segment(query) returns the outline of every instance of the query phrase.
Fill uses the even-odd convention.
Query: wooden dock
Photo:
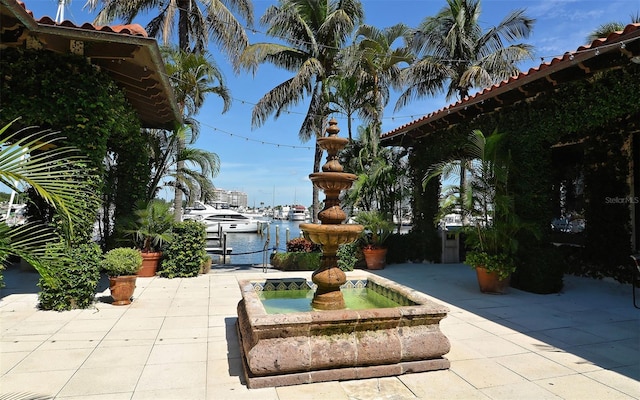
[[[222,230],[220,226],[217,232],[207,232],[206,245],[205,250],[208,254],[217,255],[221,256],[223,264],[227,262],[227,257],[230,259],[233,249],[226,245],[226,234]]]

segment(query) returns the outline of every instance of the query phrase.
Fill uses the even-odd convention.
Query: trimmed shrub
[[[107,252],[104,256],[102,263],[103,268],[109,276],[124,276],[137,274],[141,267],[143,259],[139,250],[131,248],[116,248]]]
[[[66,310],[87,308],[93,304],[95,297],[95,291],[100,278],[100,266],[102,259],[102,252],[99,246],[94,243],[82,244],[63,250],[67,259],[52,272],[56,280],[46,280],[41,277],[38,284],[41,289],[39,296],[39,308],[45,310],[65,311]],[[61,244],[47,245],[47,253],[59,252]]]
[[[338,261],[337,263],[341,270],[346,271],[353,271],[356,267],[360,267],[364,262],[364,257],[362,253],[360,241],[355,241],[355,242],[347,244],[340,245],[337,252]],[[366,264],[364,264],[363,268],[366,268]]]
[[[430,232],[421,233],[412,231],[406,234],[400,234],[394,233],[387,239],[386,243],[388,248],[387,259],[387,264],[398,263],[403,263],[408,261],[415,262],[422,262],[426,259],[437,263],[440,259],[441,245],[439,236]]]
[[[285,271],[312,271],[316,269],[320,266],[320,261],[321,253],[317,252],[288,252],[284,253],[275,253],[271,255],[270,263],[274,268]]]
[[[563,288],[563,277],[565,272],[564,259],[562,251],[552,244],[533,247],[525,248],[519,252],[517,262],[517,268],[513,274],[511,280],[511,286],[523,290],[534,293],[543,294],[557,293]]]
[[[200,272],[204,257],[206,256],[206,227],[201,223],[194,220],[187,220],[175,224],[173,228],[173,240],[163,253],[163,259],[159,275],[166,278],[193,277],[197,276]]]

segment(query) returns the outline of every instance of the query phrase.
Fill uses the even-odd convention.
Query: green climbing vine
[[[521,237],[517,272],[514,277],[514,284],[526,290],[542,293],[554,292],[562,288],[562,274],[568,272],[598,277],[609,276],[622,281],[630,280],[626,267],[631,249],[631,227],[624,221],[630,221],[629,204],[606,202],[607,198],[628,198],[629,142],[632,132],[640,131],[640,66],[631,64],[625,67],[598,74],[589,79],[570,82],[553,91],[539,94],[535,99],[518,103],[491,114],[482,115],[434,133],[416,143],[411,154],[411,163],[414,174],[414,214],[417,218],[415,227],[424,232],[435,232],[436,228],[432,221],[437,212],[438,194],[435,184],[422,193],[418,184],[430,164],[448,158],[457,151],[463,138],[474,128],[488,133],[495,129],[507,133],[514,163],[510,177],[512,190],[515,194],[515,208],[520,217],[538,226],[544,234],[540,240],[529,237]],[[554,163],[552,157],[552,146],[565,143],[581,143],[584,149],[585,203],[586,228],[583,248],[559,251],[550,245],[550,222],[554,216]],[[558,263],[558,253],[568,255]]]
[[[4,124],[18,117],[22,118],[15,126],[37,126],[59,132],[65,138],[64,145],[74,146],[87,156],[90,163],[87,167],[96,172],[96,178],[89,183],[95,186],[95,193],[102,193],[103,200],[115,205],[115,229],[105,225],[103,233],[108,245],[115,242],[121,231],[122,222],[130,215],[137,200],[144,198],[150,172],[145,136],[140,133],[140,123],[134,110],[126,100],[122,91],[108,75],[87,62],[85,58],[70,54],[61,54],[48,51],[8,48],[1,51],[0,64],[0,124]],[[110,159],[118,163],[104,163],[105,159]],[[87,213],[88,218],[94,218],[96,213]],[[93,227],[93,219],[88,225]]]

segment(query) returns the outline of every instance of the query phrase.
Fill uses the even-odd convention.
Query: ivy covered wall
[[[126,100],[122,92],[108,75],[97,69],[80,56],[43,51],[7,48],[2,50],[0,61],[0,127],[20,116],[22,119],[13,126],[37,126],[59,132],[66,139],[65,144],[75,146],[90,159],[89,168],[96,171],[95,189],[115,204],[116,226],[105,229],[107,240],[113,239],[114,232],[120,232],[119,224],[131,212],[136,200],[144,198],[150,170],[145,139],[140,132],[140,123],[132,107]],[[117,168],[105,168],[104,159],[109,155],[117,161]]]
[[[555,292],[561,288],[563,272],[571,272],[593,276],[609,276],[622,281],[629,281],[628,262],[631,246],[630,208],[628,202],[612,203],[607,198],[629,198],[630,136],[640,129],[640,65],[630,64],[624,68],[601,73],[587,80],[570,82],[549,93],[541,93],[535,99],[519,103],[432,134],[416,143],[410,159],[417,183],[428,166],[455,153],[461,142],[473,129],[480,129],[486,134],[496,130],[507,133],[514,163],[510,177],[515,199],[516,211],[521,218],[538,226],[543,235],[539,240],[529,236],[521,236],[517,269],[513,282],[516,287],[539,293]],[[552,246],[550,224],[556,210],[554,201],[557,197],[553,190],[554,166],[552,160],[552,146],[563,143],[582,143],[584,148],[585,216],[587,223],[583,247],[566,249]],[[414,215],[420,216],[417,221],[417,229],[434,232],[436,228],[432,222],[437,209],[438,195],[434,183],[414,201]]]

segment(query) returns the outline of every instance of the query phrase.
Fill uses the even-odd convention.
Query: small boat
[[[301,205],[295,205],[291,207],[289,211],[288,218],[291,221],[305,221],[307,218],[307,208]]]
[[[279,208],[274,210],[273,214],[273,218],[277,220],[287,220],[289,217],[290,207],[288,206],[282,206]]]
[[[196,201],[192,207],[186,209],[183,216],[183,220],[193,219],[203,222],[206,226],[208,236],[213,236],[219,232],[256,233],[261,229],[265,221],[242,214],[229,208],[228,203],[222,202],[215,202],[212,204],[206,204]]]
[[[440,222],[440,227],[447,231],[457,231],[463,227],[463,219],[461,214],[457,213],[452,213],[444,216]]]

